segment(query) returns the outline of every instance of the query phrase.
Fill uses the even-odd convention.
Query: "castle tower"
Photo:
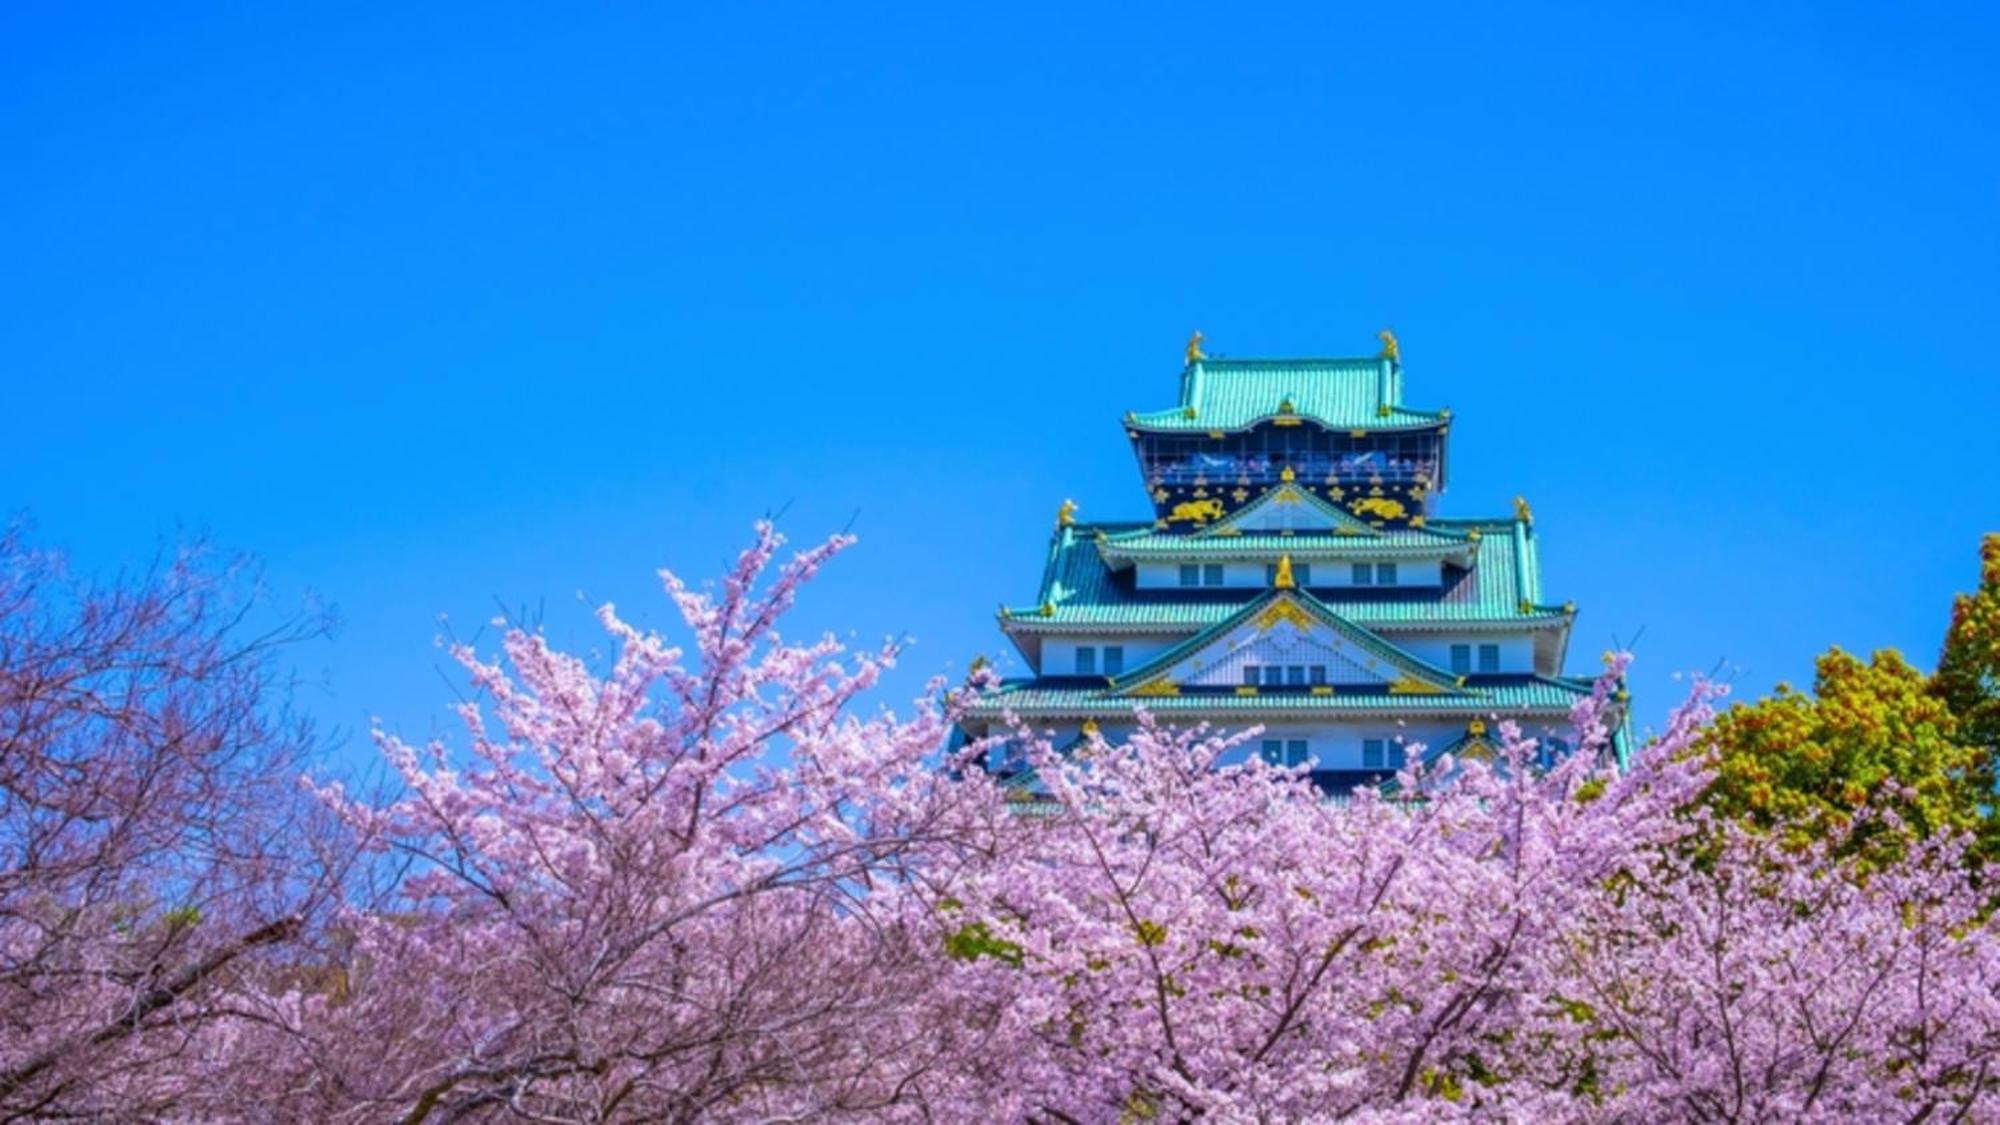
[[[1404,746],[1422,743],[1427,758],[1484,754],[1491,723],[1510,718],[1559,753],[1570,707],[1590,690],[1590,681],[1562,675],[1575,609],[1542,596],[1533,514],[1519,500],[1511,517],[1445,518],[1435,510],[1448,478],[1449,411],[1412,409],[1402,403],[1402,369],[1394,338],[1385,332],[1383,354],[1361,359],[1211,359],[1191,340],[1175,407],[1124,417],[1151,505],[1151,519],[1081,523],[1064,503],[1035,602],[1001,609],[999,625],[1033,671],[983,698],[963,723],[969,737],[1005,731],[1008,714],[1066,747],[1093,729],[1116,742],[1143,706],[1163,723],[1265,729],[1245,750],[1284,764],[1309,764],[1314,778],[1332,794],[1387,780],[1404,761]],[[1013,767],[1004,748],[991,764],[1004,772]]]

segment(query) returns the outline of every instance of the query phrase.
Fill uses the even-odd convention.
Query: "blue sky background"
[[[1934,656],[1952,592],[1974,581],[1977,536],[2000,527],[1993,433],[2000,404],[2000,98],[1993,5],[1311,6],[1011,9],[997,16],[822,5],[296,7],[10,6],[0,21],[0,358],[7,433],[0,496],[91,569],[113,566],[188,528],[262,555],[279,592],[315,590],[341,608],[341,633],[300,653],[312,709],[352,736],[374,715],[408,736],[446,727],[436,615],[467,635],[504,603],[538,608],[556,640],[587,647],[597,637],[577,593],[664,625],[654,568],[714,573],[768,509],[802,540],[853,524],[863,540],[808,600],[795,627],[918,637],[894,697],[1000,647],[993,607],[1032,598],[1056,504],[1074,496],[1088,519],[1139,516],[1146,503],[1118,417],[1172,403],[1182,341],[1197,326],[1222,355],[1368,354],[1385,324],[1402,336],[1410,400],[1455,411],[1451,514],[1502,512],[1517,491],[1535,503],[1550,597],[1582,606],[1572,668],[1643,629],[1635,688],[1649,723],[1679,694],[1673,673],[1722,665],[1750,692],[1805,677],[1827,644]]]

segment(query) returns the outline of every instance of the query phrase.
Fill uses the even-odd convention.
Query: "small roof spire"
[[[1187,343],[1185,351],[1185,363],[1189,365],[1201,362],[1207,358],[1201,346],[1205,338],[1203,333],[1198,329],[1193,331]]]
[[[1400,364],[1400,358],[1399,343],[1394,333],[1386,327],[1377,334],[1383,345],[1378,357],[1387,359],[1393,364]]]

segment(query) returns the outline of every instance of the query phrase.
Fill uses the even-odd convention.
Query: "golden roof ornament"
[[[1383,346],[1378,357],[1388,359],[1391,363],[1400,364],[1399,342],[1391,330],[1385,328],[1377,334]]]
[[[1296,587],[1291,560],[1289,554],[1283,554],[1280,558],[1275,570],[1274,581],[1274,587],[1280,589],[1292,589]]]
[[[1283,468],[1280,475],[1281,481],[1288,483],[1295,481],[1296,477],[1296,473],[1292,467],[1288,466]]]
[[[1517,521],[1526,524],[1532,524],[1533,520],[1532,511],[1528,503],[1523,496],[1517,495],[1513,500]]]
[[[1190,365],[1203,361],[1208,358],[1202,348],[1202,344],[1205,338],[1203,333],[1199,330],[1195,330],[1191,335],[1187,343],[1185,351],[1185,362]]]
[[[1078,506],[1073,499],[1065,499],[1059,507],[1057,518],[1057,527],[1068,527],[1074,524]]]
[[[1099,725],[1094,718],[1090,719],[1086,719],[1081,728],[1081,734],[1085,737],[1095,737],[1099,735],[1100,731]]]

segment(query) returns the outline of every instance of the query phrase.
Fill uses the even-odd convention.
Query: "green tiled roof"
[[[1445,715],[1465,718],[1514,715],[1565,716],[1572,705],[1590,692],[1590,682],[1580,679],[1537,676],[1472,688],[1462,695],[1356,693],[1321,695],[1277,691],[1253,696],[1191,693],[1135,699],[1092,686],[1038,686],[1034,680],[1007,684],[972,705],[967,717],[992,721],[1009,712],[1023,718],[1104,718],[1130,715],[1136,705],[1162,718],[1183,717],[1253,721],[1279,716],[1364,715]]]
[[[1132,588],[1130,574],[1118,578],[1096,546],[1100,529],[1108,540],[1152,534],[1151,523],[1076,524],[1057,529],[1036,603],[1004,609],[1003,627],[1011,631],[1126,630],[1141,632],[1192,632],[1223,621],[1265,591],[1202,592],[1198,598],[1177,590],[1138,592]],[[1481,535],[1477,562],[1470,572],[1457,572],[1442,594],[1434,589],[1323,592],[1317,595],[1329,610],[1366,628],[1477,627],[1483,623],[1512,628],[1567,619],[1567,608],[1542,604],[1533,530],[1515,520],[1434,520],[1426,531]],[[1384,532],[1383,539],[1391,542],[1413,531]],[[1521,612],[1524,600],[1532,611]]]
[[[1289,401],[1292,413],[1335,429],[1417,429],[1433,427],[1447,420],[1447,412],[1415,410],[1401,405],[1401,369],[1386,359],[1206,359],[1183,370],[1180,404],[1169,409],[1128,415],[1127,425],[1149,431],[1239,430],[1284,413],[1282,406]]]

